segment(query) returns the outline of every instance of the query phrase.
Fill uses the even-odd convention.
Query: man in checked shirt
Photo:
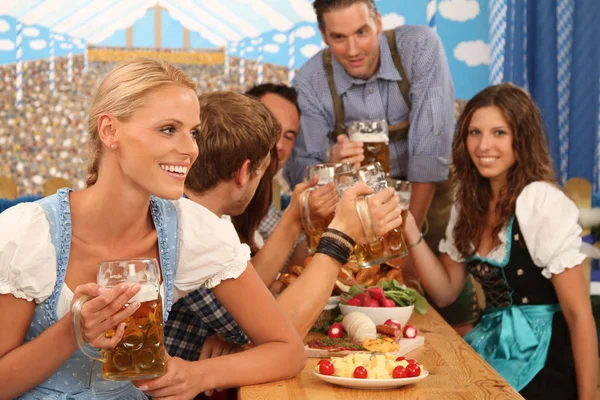
[[[432,250],[437,251],[439,241],[444,237],[452,199],[448,175],[454,127],[454,90],[446,57],[441,41],[434,30],[421,26],[403,26],[384,32],[382,28],[382,19],[373,0],[315,0],[313,4],[323,41],[329,46],[309,59],[297,73],[293,83],[299,94],[298,98],[301,114],[300,130],[289,161],[284,168],[284,176],[292,188],[302,180],[307,165],[325,162],[349,162],[356,164],[364,161],[363,143],[349,141],[346,127],[351,121],[370,120],[386,120],[389,127],[390,174],[392,178],[409,180],[412,184],[412,193],[409,208],[419,227],[425,227],[424,237]],[[452,325],[463,334],[470,330],[470,326],[479,316],[471,283],[467,285],[457,302],[441,312]],[[409,262],[405,262],[405,281],[417,278]]]

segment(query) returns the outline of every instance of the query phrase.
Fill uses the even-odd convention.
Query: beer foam
[[[156,285],[152,284],[142,284],[139,292],[133,297],[129,301],[129,303],[134,303],[132,302],[138,301],[141,303],[158,299],[158,291]]]
[[[387,134],[382,132],[383,133],[372,134],[354,133],[349,136],[350,141],[356,142],[373,143],[389,143],[389,138]]]

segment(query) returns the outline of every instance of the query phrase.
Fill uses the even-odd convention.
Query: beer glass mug
[[[364,245],[359,244],[355,245],[354,251],[359,267],[365,268],[407,255],[408,253],[407,247],[401,232],[398,228],[387,233],[382,237],[375,237],[372,226],[373,221],[366,200],[369,196],[357,198],[356,206],[368,243]],[[381,165],[377,162],[351,171],[337,171],[335,177],[335,182],[339,197],[348,188],[357,182],[362,181],[367,183],[376,193],[388,187],[385,173]]]
[[[134,380],[154,378],[162,375],[166,372],[165,359],[162,300],[160,294],[160,270],[156,259],[125,259],[127,260],[104,261],[99,263],[97,283],[108,289],[123,283],[140,284],[140,291],[133,297],[129,301],[125,307],[138,300],[141,304],[132,316],[125,320],[126,328],[122,339],[114,349],[100,350],[94,350],[84,342],[80,327],[80,315],[83,304],[91,298],[87,296],[81,296],[73,305],[74,325],[76,337],[80,350],[87,356],[93,359],[100,360],[103,364],[103,378],[109,380]],[[116,330],[112,329],[105,334],[109,337],[115,334]]]
[[[402,225],[404,226],[406,219],[407,213],[410,205],[411,193],[412,188],[410,182],[406,180],[397,180],[393,182],[396,195],[397,195],[400,201],[400,206],[402,210],[402,216],[403,220]]]
[[[318,245],[321,236],[325,229],[330,223],[333,218],[333,213],[325,218],[317,220],[311,218],[310,209],[309,198],[312,191],[325,185],[333,181],[336,168],[341,168],[344,170],[351,170],[350,164],[344,163],[326,163],[322,164],[311,165],[306,168],[306,180],[310,180],[314,175],[318,175],[319,180],[316,186],[307,189],[301,194],[300,201],[301,221],[306,235],[307,245],[307,250],[310,255],[314,254]]]
[[[363,166],[379,162],[388,177],[390,173],[389,138],[388,126],[386,120],[360,120],[350,122],[348,126],[348,132],[349,140],[355,142],[363,142],[364,159],[361,164]]]
[[[411,191],[412,187],[410,182],[406,180],[389,180],[393,186],[396,194],[400,201],[400,206],[402,210],[401,214],[403,219],[402,228],[405,226],[406,220],[407,215],[410,204],[411,195]],[[385,263],[389,266],[397,269],[401,269],[403,265],[404,261],[402,258],[396,258],[398,259],[389,260]]]

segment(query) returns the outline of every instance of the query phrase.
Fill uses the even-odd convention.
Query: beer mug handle
[[[74,329],[76,341],[79,348],[83,354],[92,359],[102,361],[100,362],[105,362],[106,358],[104,353],[95,349],[88,344],[84,339],[81,330],[81,312],[83,305],[89,300],[93,298],[90,296],[81,296],[74,302],[72,306],[73,320]]]
[[[308,188],[302,192],[300,197],[299,208],[300,206],[301,221],[303,228],[307,235],[316,235],[318,232],[311,221],[310,214],[309,200],[310,194],[315,188]]]

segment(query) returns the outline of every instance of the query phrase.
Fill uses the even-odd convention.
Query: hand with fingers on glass
[[[131,298],[135,296],[140,290],[140,285],[124,283],[108,289],[94,283],[81,284],[75,289],[72,310],[75,315],[75,331],[77,337],[97,349],[113,349],[121,340],[126,328],[124,321],[132,315],[141,306],[138,301],[128,304]]]
[[[358,167],[364,159],[364,154],[363,143],[358,141],[351,141],[347,135],[341,134],[343,135],[338,135],[337,140],[331,151],[331,162],[337,162],[350,163],[354,167]]]

